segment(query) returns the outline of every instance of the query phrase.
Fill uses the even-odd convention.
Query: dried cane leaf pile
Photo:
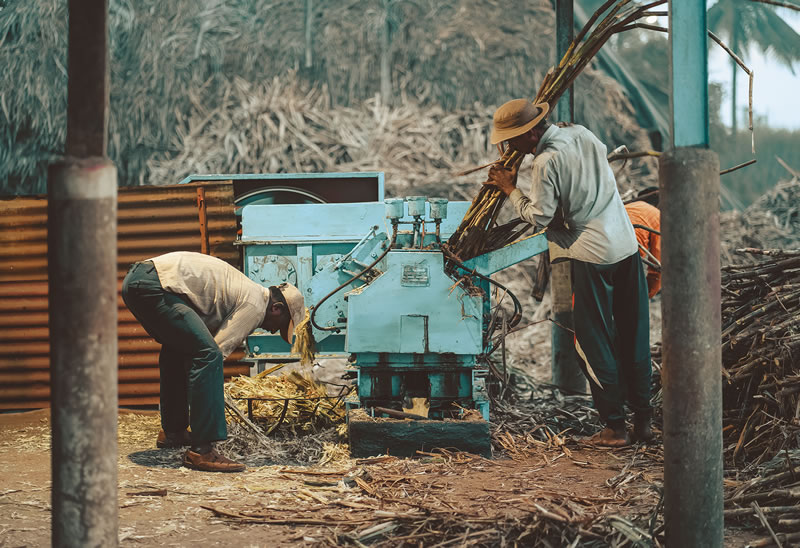
[[[284,405],[288,402],[281,429],[287,429],[293,432],[298,431],[307,432],[315,428],[341,423],[344,418],[344,404],[336,399],[329,399],[325,386],[313,378],[310,372],[293,371],[283,375],[270,375],[268,370],[253,377],[243,376],[233,378],[225,386],[225,393],[232,398],[243,413],[248,413],[247,401],[238,398],[268,398],[264,400],[252,400],[252,412],[254,421],[269,427],[278,421],[283,413]]]
[[[800,541],[800,451],[783,451],[773,459],[760,467],[757,475],[747,481],[735,482],[726,490],[724,515],[726,523],[742,522],[752,525],[759,524],[770,534],[747,544],[753,548],[777,545],[794,546],[796,541]]]
[[[740,458],[757,464],[772,457],[783,448],[798,448],[800,440],[800,251],[741,249],[740,253],[759,255],[766,258],[755,265],[732,265],[722,268],[722,354],[724,378],[723,388],[725,452],[734,461]]]

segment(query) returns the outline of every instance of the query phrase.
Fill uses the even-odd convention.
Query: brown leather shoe
[[[158,448],[178,448],[191,445],[190,434],[188,430],[183,430],[182,432],[174,433],[166,433],[163,429],[159,431],[156,444]]]
[[[217,472],[241,472],[247,469],[245,465],[233,461],[223,456],[213,448],[209,452],[201,454],[188,449],[183,457],[183,465],[189,468],[202,471]]]

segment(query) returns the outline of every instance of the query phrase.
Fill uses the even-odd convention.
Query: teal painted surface
[[[470,268],[474,268],[478,273],[488,276],[541,253],[547,251],[548,247],[546,238],[544,234],[535,234],[491,252],[479,256],[464,262],[464,265]]]
[[[342,204],[306,204],[250,205],[244,207],[242,213],[242,242],[263,242],[276,245],[289,243],[306,242],[358,241],[375,225],[379,226],[379,230],[391,235],[392,225],[385,217],[386,208],[383,202],[363,202]],[[441,228],[442,239],[446,239],[455,231],[469,206],[469,202],[448,202],[448,218],[442,221]],[[433,233],[435,229],[434,223],[430,222],[426,224],[426,232]],[[410,223],[413,219],[406,214],[401,220],[402,223]],[[400,230],[411,230],[410,224],[402,224]],[[431,204],[425,203],[428,212]]]
[[[699,146],[707,147],[709,143],[708,116],[708,93],[707,44],[706,3],[695,0],[674,0],[669,3],[669,17],[671,61],[670,66],[671,83],[672,143],[673,147]]]
[[[438,353],[477,354],[482,350],[482,314],[483,298],[470,296],[459,286],[453,289],[454,281],[444,273],[442,253],[435,251],[392,251],[387,255],[384,273],[368,285],[350,292],[348,303],[348,326],[346,348],[348,353],[376,352],[400,353],[409,351]],[[409,320],[402,317],[424,317],[428,320]]]

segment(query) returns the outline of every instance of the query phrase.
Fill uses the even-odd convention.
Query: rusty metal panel
[[[0,199],[0,409],[31,409],[49,406],[49,358],[46,196]],[[233,245],[238,229],[234,209],[232,184],[228,181],[167,186],[123,188],[119,189],[118,232],[118,291],[125,273],[133,262],[175,250],[205,251],[240,267],[240,251]],[[127,309],[118,295],[119,396],[120,406],[157,405],[159,390],[158,355],[159,345],[151,339]],[[241,361],[243,353],[237,352],[225,362],[225,376],[247,374],[249,365]]]

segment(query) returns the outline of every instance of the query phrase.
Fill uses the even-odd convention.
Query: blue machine
[[[458,282],[463,273],[447,274],[441,244],[454,232],[469,206],[469,202],[448,202],[444,199],[413,196],[376,202],[320,204],[245,205],[242,209],[243,270],[248,277],[267,286],[289,280],[301,290],[308,306],[316,307],[314,335],[319,357],[347,357],[357,372],[358,399],[349,403],[368,409],[379,407],[401,409],[413,398],[423,398],[429,403],[429,417],[436,419],[457,417],[466,409],[477,409],[488,422],[489,403],[485,382],[487,367],[482,357],[491,350],[488,334],[492,293],[488,282],[472,275],[470,284]],[[468,261],[465,266],[487,276],[548,249],[544,235],[537,234]],[[298,358],[279,336],[258,330],[247,339],[247,353],[257,372],[264,369],[266,363]],[[376,262],[371,271],[329,296],[331,292]]]

